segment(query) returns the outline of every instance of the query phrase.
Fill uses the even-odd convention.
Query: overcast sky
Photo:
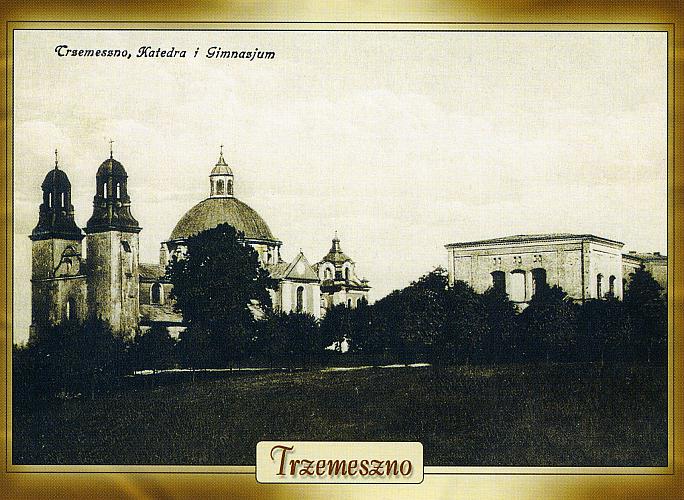
[[[83,227],[91,214],[97,168],[109,155],[109,138],[114,140],[114,156],[126,167],[133,214],[141,224],[140,250],[142,262],[158,262],[159,242],[168,238],[179,217],[209,194],[208,174],[216,161],[220,143],[235,174],[235,195],[258,211],[283,244],[282,256],[289,261],[301,248],[312,264],[323,258],[337,229],[343,250],[356,261],[358,274],[370,280],[373,301],[440,265],[446,266],[446,243],[525,233],[556,232],[591,233],[625,242],[625,249],[667,252],[667,42],[665,33],[281,32],[15,31],[14,140],[14,293],[15,342],[26,340],[30,321],[30,232],[37,222],[43,177],[54,164],[54,149],[58,148],[61,168],[70,176],[77,223]],[[131,59],[58,57],[54,49],[59,44],[75,49],[120,48],[133,52]],[[273,60],[209,59],[203,56],[212,45],[232,50],[275,51]],[[136,58],[139,46],[187,49],[187,58]]]

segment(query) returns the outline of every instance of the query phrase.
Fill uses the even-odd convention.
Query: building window
[[[65,193],[61,193],[61,207],[65,207],[66,206],[65,203]]]
[[[519,269],[511,271],[510,276],[510,287],[509,296],[512,301],[517,302],[524,302],[526,295],[526,273],[522,270]]]
[[[151,304],[163,304],[163,286],[159,283],[154,283],[151,288]]]
[[[131,275],[133,271],[133,259],[132,250],[129,242],[125,240],[121,240],[121,245],[124,253],[123,254],[124,264],[127,275]]]
[[[348,281],[349,281],[350,277],[350,269],[348,266],[345,270],[345,280]]]
[[[492,287],[496,290],[506,292],[506,284],[505,273],[502,271],[495,271],[491,273],[492,279]]]
[[[611,297],[615,297],[615,283],[616,277],[612,274],[609,278],[609,296]]]
[[[106,181],[103,185],[103,193],[102,195],[105,200],[107,199],[108,195],[108,186]]]
[[[352,308],[352,300],[350,299],[348,299],[347,303],[347,307],[350,308]]]
[[[330,268],[326,268],[324,272],[324,278],[327,279],[332,279],[332,270],[331,272]]]
[[[542,287],[546,286],[547,282],[546,270],[542,268],[536,268],[531,271],[532,279],[532,296],[534,296]]]
[[[48,193],[48,207],[51,208],[52,206],[52,193]]]
[[[304,289],[301,285],[297,288],[296,295],[296,312],[299,313],[303,312],[303,301]]]
[[[602,274],[598,274],[597,276],[596,287],[597,298],[599,298],[599,299],[603,297],[602,282],[603,278]]]
[[[218,180],[217,183],[217,194],[219,195],[223,195],[224,193],[224,184],[223,180]]]
[[[66,320],[69,321],[73,321],[77,319],[77,313],[76,302],[74,298],[72,297],[67,300],[66,307]]]
[[[120,183],[117,183],[116,186],[116,198],[119,199],[121,198],[121,188]]]
[[[233,194],[233,184],[232,180],[228,180],[226,183],[226,194],[231,195]]]

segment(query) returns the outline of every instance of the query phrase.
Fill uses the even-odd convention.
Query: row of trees
[[[62,324],[34,339],[27,347],[14,349],[15,386],[25,395],[34,390],[41,394],[91,394],[118,381],[122,374],[143,369],[231,367],[238,363],[276,367],[302,367],[328,363],[371,363],[428,361],[438,368],[446,364],[548,361],[592,361],[664,363],[666,358],[667,330],[667,302],[659,285],[646,270],[639,270],[630,278],[623,302],[612,298],[576,304],[558,287],[539,286],[529,305],[520,314],[504,292],[491,289],[480,295],[462,281],[449,288],[446,273],[441,267],[371,305],[362,302],[353,310],[342,305],[331,308],[320,322],[305,314],[272,312],[269,290],[277,285],[259,264],[256,253],[230,225],[223,225],[188,239],[186,255],[172,259],[166,274],[174,286],[172,297],[188,328],[175,340],[163,326],[156,326],[128,341],[118,338],[102,323]],[[349,351],[344,354],[329,349],[345,344]],[[263,314],[257,321],[254,312],[258,309]]]

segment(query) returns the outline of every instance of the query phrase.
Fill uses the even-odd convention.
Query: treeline
[[[540,287],[526,308],[520,313],[504,292],[491,289],[480,295],[462,281],[448,287],[446,272],[439,267],[403,289],[395,291],[372,305],[362,302],[354,310],[341,305],[331,308],[320,322],[305,314],[271,312],[261,321],[248,320],[230,327],[214,322],[194,322],[175,340],[163,326],[156,326],[128,341],[116,338],[103,323],[64,324],[51,329],[25,347],[15,347],[13,380],[16,393],[30,398],[42,395],[94,395],[119,383],[123,375],[139,370],[160,370],[178,367],[192,369],[255,366],[278,368],[303,368],[334,364],[371,364],[429,362],[437,368],[449,364],[488,363],[566,362],[635,363],[664,364],[667,358],[667,301],[660,286],[646,270],[638,270],[630,279],[622,301],[612,298],[575,303],[558,287]]]
[[[638,270],[628,283],[623,301],[610,297],[603,300],[589,300],[581,304],[572,301],[562,289],[556,286],[541,286],[525,309],[520,313],[504,292],[491,289],[482,294],[475,293],[466,283],[458,282],[448,288],[446,271],[438,268],[403,289],[392,293],[372,305],[364,305],[352,310],[336,306],[320,324],[328,342],[345,340],[351,353],[363,353],[367,359],[384,359],[404,362],[427,361],[437,365],[459,363],[493,363],[549,361],[562,362],[665,363],[667,358],[667,301],[660,286],[646,270]]]

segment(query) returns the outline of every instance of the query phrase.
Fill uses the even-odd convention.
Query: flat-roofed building
[[[446,244],[448,255],[448,275],[450,285],[459,280],[466,282],[477,292],[481,293],[491,287],[504,289],[512,301],[521,304],[529,302],[541,283],[560,286],[571,298],[579,301],[615,296],[621,300],[630,269],[635,269],[644,265],[666,289],[667,271],[667,257],[654,254],[623,254],[624,243],[590,234],[555,233],[551,234],[518,235],[475,241]],[[653,258],[641,258],[645,255]]]

